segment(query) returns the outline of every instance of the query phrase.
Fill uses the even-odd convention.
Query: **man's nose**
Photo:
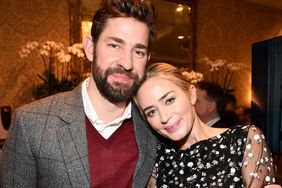
[[[133,69],[133,56],[131,50],[130,52],[126,51],[122,54],[122,58],[121,56],[119,63],[118,61],[119,66],[120,66],[124,68],[124,70],[129,71]]]

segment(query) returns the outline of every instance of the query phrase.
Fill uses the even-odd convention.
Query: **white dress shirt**
[[[206,123],[207,125],[212,126],[218,121],[220,120],[220,117],[216,117],[218,118],[215,118],[211,120]]]
[[[86,115],[92,124],[99,133],[106,139],[108,139],[122,124],[124,120],[131,118],[131,102],[129,102],[122,116],[119,117],[114,120],[113,121],[106,124],[99,118],[94,108],[91,103],[87,90],[90,78],[88,78],[84,80],[82,84],[82,94],[84,109]]]

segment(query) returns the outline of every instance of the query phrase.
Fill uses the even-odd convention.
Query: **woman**
[[[196,114],[194,107],[197,99],[195,87],[189,83],[176,67],[165,63],[157,63],[149,66],[146,73],[146,78],[134,98],[142,113],[152,128],[164,138],[158,145],[157,161],[155,165],[154,171],[148,187],[237,187],[261,187],[275,183],[274,174],[274,168],[271,155],[269,151],[262,132],[254,126],[238,126],[227,129],[225,128],[212,128],[203,123]]]

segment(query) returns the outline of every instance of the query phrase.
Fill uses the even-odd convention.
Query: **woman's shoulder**
[[[241,132],[251,134],[263,134],[263,132],[255,125],[252,124],[248,125],[237,125],[230,128],[228,130],[232,132]]]
[[[222,138],[228,141],[229,142],[238,142],[235,140],[239,140],[243,139],[245,140],[248,136],[250,131],[254,132],[259,130],[256,126],[252,125],[235,125],[237,126],[233,126],[227,129],[220,134],[218,135],[214,138],[212,139],[220,139]]]
[[[260,142],[266,139],[262,131],[257,126],[253,125],[237,125],[230,128],[226,131],[219,135],[229,142],[237,142],[240,140],[243,142],[247,143],[252,142],[249,140],[256,141]]]
[[[229,128],[228,128],[227,132],[244,132],[246,133],[250,131],[255,131],[253,132],[259,131],[261,132],[259,128],[257,126],[253,125],[236,125],[234,126],[233,126]]]

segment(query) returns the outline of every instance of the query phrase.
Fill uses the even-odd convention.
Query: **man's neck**
[[[102,96],[97,87],[92,77],[91,77],[87,88],[87,92],[89,96],[91,103],[95,110],[99,118],[105,123],[111,122],[112,121],[118,117],[122,116],[126,107],[128,103],[127,101],[116,104],[113,103],[108,100],[103,96]]]
[[[219,117],[219,115],[215,114],[210,114],[209,116],[205,117],[202,119],[201,120],[205,123],[210,122],[208,121],[214,120],[214,119]]]

